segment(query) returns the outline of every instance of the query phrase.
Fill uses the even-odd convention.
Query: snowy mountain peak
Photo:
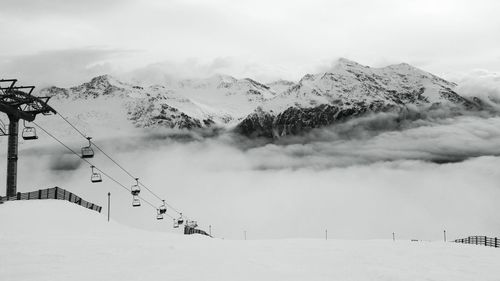
[[[290,81],[286,80],[280,79],[267,84],[265,85],[267,86],[271,89],[270,90],[274,92],[278,95],[283,93],[288,90],[292,87],[296,85],[295,82]]]
[[[367,67],[360,64],[359,63],[349,59],[341,57],[334,64],[334,68],[341,68],[358,67]]]

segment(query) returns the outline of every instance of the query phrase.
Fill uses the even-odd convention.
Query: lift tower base
[[[57,113],[54,109],[47,104],[50,97],[37,97],[32,95],[35,86],[15,86],[17,79],[0,79],[0,112],[7,114],[9,121],[8,129],[0,129],[1,135],[8,135],[7,167],[6,196],[14,196],[17,192],[17,173],[19,122],[22,119],[28,121],[34,121],[37,114],[46,114]]]

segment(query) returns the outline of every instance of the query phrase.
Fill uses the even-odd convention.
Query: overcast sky
[[[142,71],[178,72],[186,76],[203,76],[215,73],[226,73],[239,77],[248,76],[265,81],[277,78],[298,79],[307,72],[319,71],[339,57],[346,57],[369,66],[381,66],[393,63],[406,62],[442,76],[450,76],[475,70],[500,71],[500,2],[495,0],[426,0],[412,1],[390,0],[318,0],[296,1],[258,0],[249,1],[231,0],[204,1],[200,0],[169,1],[97,0],[78,1],[62,0],[0,0],[0,32],[2,39],[0,46],[0,77],[17,77],[39,83],[73,84],[102,73],[121,74],[138,69]]]

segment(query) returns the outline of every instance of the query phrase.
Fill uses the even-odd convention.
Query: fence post
[[[17,200],[21,200],[21,193],[19,192],[17,192]]]
[[[498,248],[498,243],[497,242],[498,238],[496,237],[495,236],[494,241],[495,245],[494,243],[496,249],[497,246]]]
[[[484,236],[484,241],[485,239],[484,244],[486,247],[487,245],[487,236]]]

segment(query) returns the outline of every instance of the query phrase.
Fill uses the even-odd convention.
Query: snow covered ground
[[[288,280],[454,280],[500,280],[500,250],[487,247],[439,242],[420,242],[380,240],[336,240],[304,239],[264,240],[225,240],[200,236],[189,236],[160,232],[149,232],[122,226],[115,222],[107,223],[105,214],[99,214],[67,202],[51,200],[35,201],[8,202],[0,206],[0,280],[12,281],[27,280],[108,280]],[[167,219],[166,224],[166,228],[171,227]]]

